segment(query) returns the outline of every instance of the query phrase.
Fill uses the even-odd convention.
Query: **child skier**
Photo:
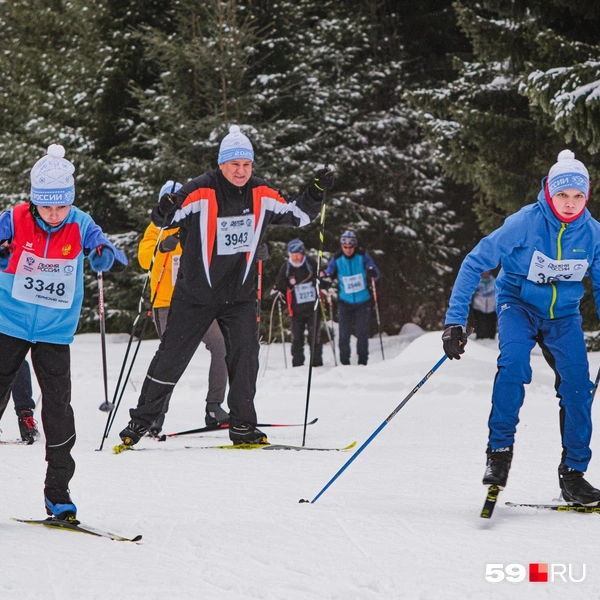
[[[513,446],[519,414],[524,398],[524,384],[531,382],[530,353],[537,341],[555,373],[563,451],[558,471],[559,482],[565,502],[596,506],[600,501],[600,492],[583,478],[590,460],[592,385],[590,381],[586,348],[582,330],[579,303],[584,291],[582,280],[588,273],[591,277],[596,303],[600,309],[600,223],[592,218],[586,207],[589,196],[589,176],[586,167],[568,150],[563,150],[545,178],[536,203],[526,206],[505,220],[502,226],[480,241],[463,261],[454,286],[442,338],[445,353],[451,359],[459,359],[467,340],[465,328],[471,298],[479,282],[481,273],[502,265],[496,286],[500,356],[493,390],[484,484],[502,489],[506,485],[513,454]]]
[[[0,416],[6,408],[15,377],[28,351],[42,392],[41,418],[46,438],[46,459],[48,463],[44,491],[46,511],[49,515],[62,520],[75,520],[77,510],[69,495],[69,483],[76,468],[70,452],[76,437],[73,412],[71,407],[70,352],[69,345],[77,328],[83,297],[83,257],[88,252],[92,269],[97,272],[110,270],[115,259],[124,266],[128,263],[125,255],[111,244],[90,216],[73,206],[75,195],[72,163],[64,158],[65,151],[62,146],[53,144],[48,149],[47,155],[38,160],[31,171],[31,202],[20,204],[0,214],[0,239],[6,244],[0,256],[0,357]]]

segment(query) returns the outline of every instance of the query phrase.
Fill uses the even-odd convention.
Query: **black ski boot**
[[[205,423],[207,427],[218,427],[229,424],[229,414],[221,407],[220,403],[215,402],[211,402],[206,404],[206,408]]]
[[[71,498],[68,490],[59,490],[51,488],[45,488],[44,492],[46,512],[50,517],[61,520],[78,523],[76,519],[77,509]]]
[[[253,425],[243,424],[230,426],[229,431],[229,436],[234,445],[245,444],[268,444],[267,436]]]
[[[558,469],[559,478],[559,482],[563,498],[566,502],[579,504],[587,506],[596,506],[600,504],[600,490],[596,489],[588,482],[583,477],[584,473],[569,467],[561,463]]]
[[[506,485],[513,455],[513,446],[494,449],[496,450],[487,449],[487,462],[486,469],[483,480],[483,485],[493,485],[503,489]]]
[[[33,418],[33,411],[29,409],[24,409],[19,411],[18,416],[18,421],[20,433],[22,441],[29,445],[33,444],[39,437],[39,433],[37,425],[37,421]]]
[[[132,420],[131,419],[126,428],[121,431],[119,435],[124,444],[128,446],[132,446],[138,443],[141,438],[145,435],[148,430],[148,428],[145,424],[137,423]]]

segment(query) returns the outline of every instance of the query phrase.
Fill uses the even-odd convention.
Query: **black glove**
[[[179,235],[175,234],[168,236],[160,242],[159,247],[159,252],[166,253],[174,251],[176,247],[179,242]]]
[[[0,247],[0,259],[8,259],[12,253],[12,246],[8,245],[3,245],[1,246]]]
[[[270,292],[270,296],[274,296],[280,293],[276,288],[272,288]]]
[[[372,280],[377,278],[377,274],[374,268],[367,268],[366,273],[368,280]]]
[[[467,331],[460,325],[451,325],[446,325],[442,336],[443,348],[446,355],[450,360],[455,359],[460,360],[460,355],[466,352],[464,348],[468,339]]]
[[[269,251],[268,247],[266,243],[265,243],[258,245],[256,252],[256,259],[259,260],[267,260],[269,257]]]
[[[176,199],[175,194],[165,193],[159,200],[158,205],[158,209],[161,215],[166,218],[167,217],[174,213],[177,209]]]
[[[334,182],[335,176],[334,171],[328,168],[322,168],[317,171],[315,175],[314,182],[314,186],[321,192],[325,190],[328,191],[332,189]]]
[[[331,277],[323,273],[322,273],[319,278],[319,285],[320,289],[327,290],[331,287],[332,283],[332,281]]]

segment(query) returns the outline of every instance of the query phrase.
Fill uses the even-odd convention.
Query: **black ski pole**
[[[256,316],[257,324],[257,338],[260,344],[260,335],[261,313],[262,289],[263,261],[262,260],[258,260],[257,263],[258,269],[257,292],[257,318]]]
[[[300,500],[301,503],[315,503],[319,498],[351,464],[404,406],[411,398],[428,380],[442,364],[448,358],[445,354],[394,410],[381,424],[360,447],[353,455],[336,473],[312,500]]]
[[[320,305],[323,322],[325,326],[328,338],[332,348],[334,358],[334,362],[335,366],[338,366],[335,348],[335,345],[333,339],[332,333],[329,328],[327,321],[327,317],[324,304],[320,299]]]
[[[329,319],[331,323],[331,333],[332,341],[334,349],[334,355],[335,353],[335,331],[333,313],[332,290],[328,288],[327,293],[329,312]]]
[[[104,442],[108,435],[122,396],[128,379],[130,374],[143,336],[141,334],[138,342],[138,346],[135,352],[128,371],[127,378],[123,384],[121,391],[120,389],[123,376],[127,363],[132,344],[143,310],[146,289],[150,281],[155,260],[162,238],[165,227],[163,226],[159,231],[156,244],[154,248],[150,266],[146,274],[138,303],[138,311],[133,323],[125,353],[115,389],[112,402],[113,406],[109,411],[100,446],[96,451],[102,451]],[[119,401],[116,401],[120,391]],[[172,189],[174,190],[175,184]]]
[[[284,360],[285,368],[288,369],[287,363],[287,359],[285,337],[285,333],[281,305],[282,300],[281,299],[281,294],[278,295],[277,300],[278,309],[281,334],[283,348]]]
[[[110,417],[105,432],[105,440],[108,436],[113,424],[122,399],[134,365],[145,333],[148,322],[151,320],[152,312],[152,308],[160,287],[166,264],[170,256],[170,252],[165,254],[165,259],[157,281],[157,286],[150,301],[150,308],[147,312],[147,317],[144,321],[142,327],[135,350],[130,363],[129,367],[122,385],[119,391],[119,395],[113,410],[109,416]]]
[[[264,364],[262,376],[264,377],[267,367],[269,355],[270,347],[272,340],[272,335],[273,321],[275,306],[277,302],[277,296],[273,302],[272,307],[270,312],[269,329],[267,345],[267,350],[266,352]],[[280,294],[278,291],[278,295]]]
[[[101,342],[103,372],[104,394],[104,401],[99,407],[100,410],[104,412],[110,412],[114,406],[108,399],[108,383],[107,364],[106,341],[105,316],[104,291],[103,276],[103,271],[97,271],[98,291],[98,300]]]
[[[383,343],[382,338],[382,331],[380,317],[378,302],[376,289],[375,278],[372,278],[372,286],[374,303],[375,307],[376,317],[378,327],[380,343],[382,356],[382,359],[385,360]]]
[[[594,386],[592,396],[592,401],[594,400],[598,387],[600,383],[600,368],[599,368],[594,384]]]
[[[304,425],[302,442],[302,446],[305,446],[306,434],[306,426],[308,418],[313,366],[313,358],[316,344],[318,316],[318,307],[320,296],[320,276],[324,242],[325,222],[327,198],[327,190],[323,189],[323,201],[320,218],[319,231],[319,246],[317,262],[317,268],[315,280],[316,296],[313,308],[313,334],[310,352],[306,399],[304,421]],[[324,167],[327,168],[327,162]]]

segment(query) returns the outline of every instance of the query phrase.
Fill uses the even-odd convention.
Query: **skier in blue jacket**
[[[325,274],[329,277],[339,279],[339,294],[338,309],[340,362],[344,365],[350,365],[350,340],[353,324],[357,342],[358,365],[367,365],[369,352],[368,341],[370,336],[371,318],[371,296],[369,290],[369,283],[371,279],[378,280],[380,276],[379,270],[368,252],[361,248],[357,248],[357,237],[353,231],[345,231],[340,238],[341,251],[330,259]]]
[[[536,203],[526,206],[506,219],[502,226],[480,241],[463,261],[452,292],[443,337],[444,351],[449,358],[459,359],[467,342],[465,327],[471,298],[482,272],[494,269],[499,263],[502,267],[496,282],[499,346],[498,369],[493,389],[487,452],[487,466],[483,481],[484,485],[505,487],[513,455],[513,446],[519,414],[524,398],[524,384],[531,382],[530,353],[536,343],[540,345],[546,359],[556,374],[556,389],[559,400],[562,443],[562,458],[558,469],[559,481],[564,501],[587,505],[597,505],[600,501],[600,492],[583,478],[591,457],[590,442],[592,429],[591,412],[593,385],[591,381],[578,303],[584,294],[583,278],[590,275],[596,304],[600,308],[600,223],[593,219],[586,207],[589,196],[589,176],[586,167],[568,150],[563,150],[545,178]]]
[[[17,205],[0,215],[0,337],[0,418],[6,409],[15,378],[28,352],[42,392],[41,418],[45,433],[47,467],[44,491],[46,513],[61,520],[75,520],[77,510],[69,495],[69,484],[76,466],[70,453],[76,438],[73,410],[71,406],[70,345],[77,328],[84,294],[83,277],[84,256],[88,255],[93,271],[108,271],[115,262],[127,265],[126,256],[113,246],[90,216],[72,205],[75,197],[74,166],[66,158],[63,146],[53,144],[48,149],[47,155],[38,160],[31,171],[31,201]]]

